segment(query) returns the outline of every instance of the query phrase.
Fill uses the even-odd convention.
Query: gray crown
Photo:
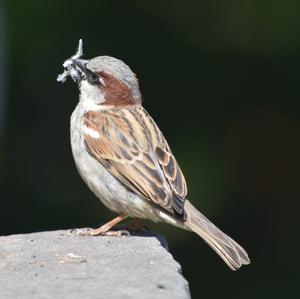
[[[94,72],[103,71],[112,75],[116,78],[123,81],[128,84],[131,89],[133,96],[137,101],[141,101],[141,95],[140,93],[138,81],[133,71],[122,61],[118,59],[108,56],[99,56],[87,61],[86,68]]]

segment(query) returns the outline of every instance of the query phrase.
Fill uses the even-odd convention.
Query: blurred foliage
[[[300,147],[299,128],[300,115],[299,104],[300,2],[295,0],[279,1],[195,1],[88,1],[26,1],[6,0],[5,7],[8,46],[7,67],[7,87],[8,91],[5,139],[1,141],[0,156],[0,189],[1,203],[0,234],[6,234],[84,226],[95,226],[113,216],[88,189],[78,175],[73,162],[69,141],[69,119],[78,99],[78,89],[70,79],[64,86],[56,83],[56,75],[62,71],[61,63],[73,53],[80,37],[84,39],[84,51],[88,59],[98,55],[110,55],[121,59],[130,65],[139,77],[144,98],[144,105],[157,122],[167,138],[187,178],[190,200],[212,220],[246,247],[252,260],[252,265],[232,274],[198,237],[169,226],[149,224],[151,228],[165,233],[175,258],[182,264],[185,277],[189,280],[193,297],[226,298],[296,298],[299,262],[298,255]]]
[[[299,48],[299,15],[300,5],[299,1],[291,0],[283,1],[259,0],[244,0],[240,1],[236,0],[223,1],[221,0],[207,1],[187,0],[184,5],[181,0],[155,1],[141,1],[135,0],[135,3],[147,11],[156,16],[165,20],[180,34],[183,39],[199,47],[213,50],[222,51],[235,49],[256,55],[260,55],[267,56],[284,52],[288,53]]]

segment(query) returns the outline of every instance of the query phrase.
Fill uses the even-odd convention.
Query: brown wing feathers
[[[173,206],[177,214],[183,215],[184,209],[184,205],[185,199],[187,195],[187,188],[186,184],[185,179],[179,166],[170,149],[168,144],[163,135],[154,121],[148,113],[143,108],[138,110],[141,114],[141,123],[147,123],[146,127],[152,128],[149,132],[149,136],[151,136],[153,147],[155,154],[164,173],[164,175],[172,189],[172,198]]]
[[[227,264],[230,268],[234,270],[250,262],[246,252],[242,247],[221,231],[196,209],[189,201],[185,200],[187,193],[186,183],[182,173],[165,139],[152,119],[140,105],[136,107],[86,113],[83,120],[85,125],[92,130],[92,133],[87,130],[84,137],[87,150],[96,159],[127,187],[173,214],[183,217],[185,226],[195,232],[206,241]]]
[[[89,134],[85,134],[85,143],[89,153],[103,165],[116,177],[126,185],[126,186],[172,213],[183,215],[184,201],[187,193],[186,184],[183,175],[162,134],[152,119],[141,106],[123,109],[116,109],[104,111],[92,111],[85,114],[83,119],[85,126],[93,130],[99,134],[99,138],[95,138]]]

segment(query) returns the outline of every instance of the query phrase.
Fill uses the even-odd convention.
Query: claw
[[[121,237],[123,236],[128,237],[132,236],[131,235],[129,231],[125,230],[117,230],[115,231],[109,231],[103,234],[105,236]]]
[[[72,229],[71,228],[70,233],[76,236],[90,236],[90,232],[93,230],[90,228],[85,228],[83,229]]]
[[[95,234],[95,232],[96,230],[89,228],[85,228],[87,229],[74,229],[70,230],[70,233],[76,236],[106,236],[121,237],[123,236],[130,237],[131,235],[129,231],[123,229],[121,230],[108,231],[101,233],[100,234],[98,230]]]

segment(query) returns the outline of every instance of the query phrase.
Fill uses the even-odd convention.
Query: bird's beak
[[[63,63],[64,71],[63,73],[58,75],[57,80],[58,81],[63,83],[65,82],[67,77],[70,76],[74,81],[78,83],[82,80],[87,79],[86,78],[88,71],[86,67],[88,60],[80,59],[80,58],[83,54],[82,45],[82,41],[80,38],[79,42],[78,49],[75,55],[68,59]]]
[[[74,81],[78,83],[86,78],[87,71],[86,66],[88,60],[78,59],[74,59],[70,58],[64,62],[63,66],[65,70],[62,74],[58,75],[57,80],[58,81],[63,83],[65,82],[67,77],[70,76]]]
[[[86,79],[86,78],[88,71],[86,67],[86,65],[88,62],[88,60],[78,59],[74,59],[73,58],[71,68],[72,66],[73,70],[71,70],[70,75],[73,80],[78,83],[79,82],[82,80]]]

